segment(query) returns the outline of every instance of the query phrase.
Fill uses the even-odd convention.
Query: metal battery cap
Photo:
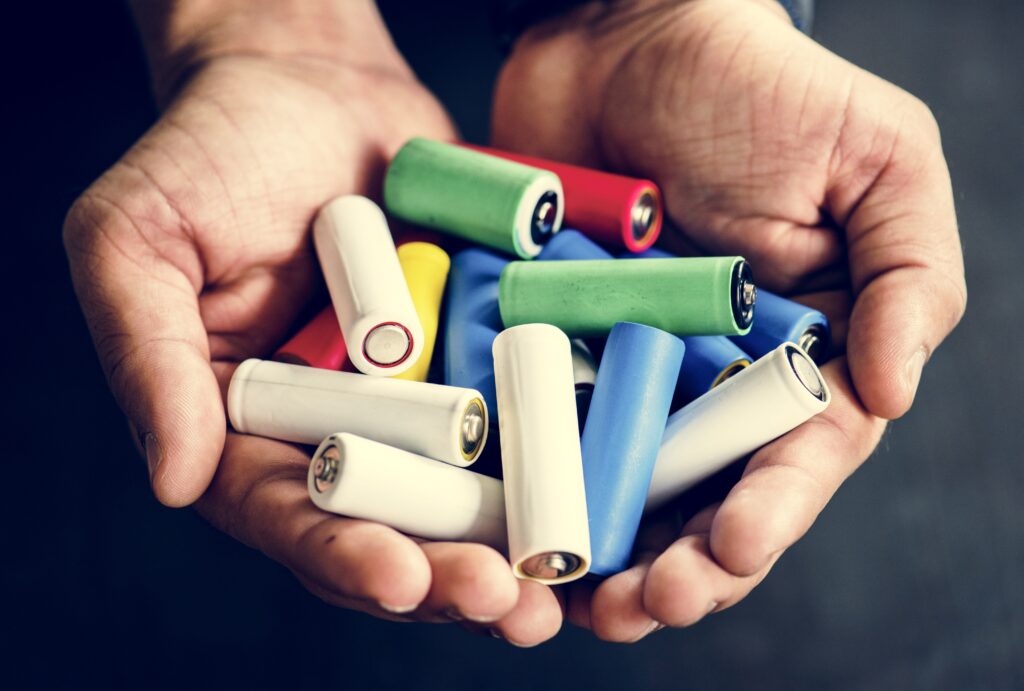
[[[630,214],[632,239],[639,243],[643,241],[653,228],[658,216],[658,203],[654,195],[649,191],[644,191],[633,205]]]
[[[314,462],[313,474],[314,476],[314,488],[319,492],[324,492],[332,485],[336,482],[342,455],[341,449],[337,446],[332,444],[325,449],[322,453],[318,455]]]
[[[521,563],[521,570],[527,575],[535,578],[548,579],[556,579],[573,573],[579,569],[581,561],[578,556],[565,552],[545,552],[533,556]]]
[[[741,330],[745,330],[752,325],[757,293],[756,288],[753,282],[752,271],[748,263],[741,259],[734,264],[731,281],[732,311],[735,323]]]
[[[819,364],[823,361],[828,345],[825,339],[825,332],[824,328],[817,324],[808,327],[800,337],[797,343],[800,347],[815,363]]]
[[[535,206],[531,221],[531,239],[537,245],[544,245],[555,230],[554,225],[558,215],[558,209],[559,200],[556,191],[547,190],[540,198]]]
[[[790,366],[800,383],[813,395],[820,400],[825,400],[825,388],[819,372],[813,362],[803,350],[792,345],[787,345],[786,350]]]
[[[367,359],[377,366],[387,367],[399,364],[407,358],[413,347],[412,339],[407,329],[397,323],[389,322],[375,326],[367,335],[364,340],[363,351]]]
[[[481,399],[473,399],[465,409],[460,429],[460,446],[462,454],[466,460],[474,460],[481,450],[487,424],[485,407]]]

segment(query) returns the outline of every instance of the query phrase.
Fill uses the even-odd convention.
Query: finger
[[[758,572],[749,576],[737,576],[723,569],[713,557],[709,548],[707,533],[694,533],[680,538],[655,560],[650,567],[644,584],[643,605],[652,618],[668,626],[679,627],[691,626],[709,614],[730,607],[748,594],[767,574],[774,563],[774,559]]]
[[[366,521],[343,518],[318,510],[308,498],[306,480],[308,457],[295,446],[247,435],[229,434],[224,455],[211,487],[197,504],[198,509],[213,525],[288,567],[309,588],[329,602],[374,613],[409,614],[419,607],[431,589],[431,567],[422,549],[413,540],[386,526]]]
[[[508,614],[516,605],[519,595],[519,587],[508,563],[497,551],[485,545],[444,542],[424,542],[421,547],[430,564],[432,575],[431,589],[417,613],[479,623],[495,622]]]
[[[66,219],[64,236],[74,285],[112,391],[144,447],[154,493],[161,502],[173,507],[191,503],[205,490],[213,474],[224,442],[225,420],[217,385],[210,367],[207,337],[198,312],[197,295],[202,283],[201,264],[191,244],[183,235],[178,214],[138,170],[122,166],[113,168],[76,202]]]
[[[857,298],[851,315],[848,351],[850,368],[857,391],[868,410],[889,420],[900,416],[911,406],[925,362],[960,320],[966,305],[966,285],[949,174],[942,153],[937,126],[926,106],[902,96],[900,109],[893,111],[903,119],[886,116],[899,124],[882,133],[872,119],[879,116],[851,109],[841,135],[834,179],[828,202],[834,216],[846,226],[852,282]]]
[[[591,614],[592,600],[596,584],[586,581],[578,581],[569,585],[567,589],[567,605],[566,618],[575,626],[586,629],[591,629]]]
[[[597,587],[593,595],[590,614],[591,627],[595,635],[602,640],[614,642],[637,642],[661,627],[660,622],[652,617],[644,605],[644,588],[650,567],[656,555],[652,555],[648,558],[622,572],[609,577]]]
[[[748,576],[762,571],[773,558],[803,535],[843,481],[864,461],[877,444],[885,427],[885,421],[870,414],[859,404],[846,370],[845,358],[837,358],[821,369],[831,389],[832,399],[828,408],[796,429],[755,453],[748,464],[740,481],[733,487],[716,513],[710,532],[710,545],[716,561],[732,574]]]
[[[533,647],[553,637],[560,630],[563,617],[562,608],[552,588],[533,581],[518,579],[519,595],[515,608],[492,626],[491,635],[501,638],[518,647]]]

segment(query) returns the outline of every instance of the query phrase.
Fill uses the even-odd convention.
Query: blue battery
[[[638,528],[685,349],[683,340],[653,327],[621,321],[611,329],[599,368],[593,395],[581,442],[592,559],[590,573],[599,576],[608,576],[627,568]]]
[[[503,328],[498,302],[498,284],[501,273],[509,261],[497,255],[479,248],[469,248],[460,252],[452,259],[447,288],[447,302],[444,351],[444,381],[448,385],[475,389],[481,393],[487,405],[491,424],[496,423],[498,413],[495,386],[492,350],[493,340]]]
[[[681,406],[699,397],[750,364],[749,356],[728,338],[723,336],[696,336],[682,338],[686,348],[686,356],[680,371],[676,391],[676,403]]]
[[[749,334],[731,339],[754,360],[772,351],[785,342],[797,343],[818,365],[827,358],[831,337],[829,321],[821,312],[762,289],[758,289],[755,318]]]
[[[577,260],[612,259],[612,255],[579,231],[564,229],[557,233],[545,244],[537,258],[541,260]]]

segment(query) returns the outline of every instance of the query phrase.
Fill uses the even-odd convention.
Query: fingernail
[[[162,453],[159,443],[154,434],[151,432],[145,435],[143,442],[150,480],[152,481],[156,474],[162,461]]]
[[[665,627],[664,625],[657,621],[652,621],[648,627],[639,635],[628,642],[631,643],[635,643],[641,640],[659,630]]]
[[[717,601],[711,601],[711,602],[707,610],[706,614],[710,614],[715,612],[715,610],[719,607],[720,603]]]
[[[454,621],[461,621],[465,619],[455,607],[450,607],[445,610],[445,615],[450,619]]]
[[[397,605],[380,602],[377,604],[383,609],[391,613],[398,614],[405,614],[415,610],[418,606],[418,604],[404,605]]]
[[[504,640],[504,637],[498,629],[494,628],[490,628],[488,631],[491,637],[500,640]]]
[[[925,363],[927,358],[927,350],[923,347],[916,351],[907,362],[905,369],[905,376],[907,384],[907,390],[911,397],[916,393]]]

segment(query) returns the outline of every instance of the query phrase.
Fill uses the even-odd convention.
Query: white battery
[[[351,361],[360,371],[370,375],[393,376],[402,373],[417,361],[423,348],[423,332],[383,211],[372,201],[357,194],[335,198],[322,208],[316,218],[313,230],[314,242],[325,279]]]
[[[349,433],[338,433],[323,440],[313,457],[308,475],[308,490],[313,503],[322,510],[355,518],[379,522],[408,534],[428,539],[475,542],[489,545],[503,551],[507,542],[502,481],[446,464]]]
[[[568,338],[556,327],[544,324],[526,324],[502,331],[494,340],[493,349],[510,560],[516,576],[549,584],[563,583],[582,577],[588,570],[591,557],[580,442],[576,412],[572,357]]]
[[[467,467],[478,458],[487,440],[488,412],[481,394],[471,389],[389,378],[370,377],[356,373],[341,372],[249,358],[240,365],[231,379],[227,398],[229,418],[235,430],[281,440],[314,445],[335,432],[348,432],[454,465]]]
[[[794,343],[785,343],[698,398],[669,417],[656,462],[645,508],[653,509],[718,471],[795,428],[827,408],[830,400],[830,392],[824,379],[813,361]]]

